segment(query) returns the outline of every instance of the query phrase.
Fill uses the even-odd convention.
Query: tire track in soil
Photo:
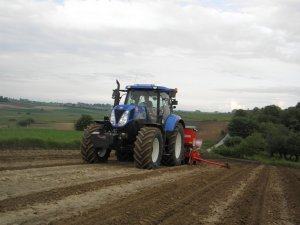
[[[197,198],[193,199],[190,203],[183,206],[180,211],[165,219],[161,224],[175,224],[178,218],[186,218],[178,224],[215,224],[222,215],[224,211],[233,200],[232,198],[236,198],[242,192],[245,185],[252,180],[261,171],[262,167],[253,165],[251,171],[247,168],[239,172],[238,176],[222,181],[221,185],[213,188],[210,192],[205,192],[205,196],[200,196]],[[228,200],[228,195],[230,197]]]
[[[158,170],[148,172],[156,174],[141,180],[130,181],[126,180],[122,185],[118,180],[118,184],[102,188],[95,191],[89,191],[82,194],[78,194],[63,198],[62,200],[55,201],[48,204],[43,203],[31,205],[27,208],[15,211],[11,211],[0,213],[0,216],[4,224],[16,223],[29,224],[49,224],[49,220],[53,220],[59,217],[61,218],[70,217],[76,214],[82,214],[82,211],[91,209],[100,202],[107,205],[109,202],[116,201],[121,201],[119,200],[138,193],[143,193],[143,190],[158,187],[163,184],[173,182],[182,177],[186,177],[192,173],[201,174],[217,170],[213,167],[207,167],[203,166],[195,167],[184,166],[182,167],[177,167],[162,169],[164,171]],[[197,169],[200,167],[205,167],[201,170]],[[188,168],[185,170],[181,169]]]
[[[283,197],[286,201],[286,209],[288,210],[289,214],[289,218],[290,222],[296,225],[296,224],[300,224],[300,174],[300,170],[298,169],[284,168],[277,169],[278,169],[278,173],[280,180],[283,185],[281,186],[283,193]]]
[[[269,177],[269,181],[267,185],[267,190],[265,193],[263,208],[260,224],[267,225],[280,225],[284,224],[286,225],[290,225],[294,224],[290,221],[290,213],[287,206],[287,201],[284,195],[285,191],[284,193],[283,186],[284,188],[285,183],[282,182],[282,178],[280,177],[278,168],[271,166]]]
[[[80,159],[80,154],[76,154],[71,155],[71,154],[69,155],[44,155],[26,156],[0,156],[0,162],[2,161],[7,162],[7,161],[11,162],[20,161],[28,161],[43,160],[60,159]]]
[[[248,165],[242,165],[237,168],[229,170],[222,169],[209,173],[197,174],[193,174],[162,185],[158,188],[153,188],[147,189],[138,195],[132,195],[122,201],[112,202],[104,207],[100,205],[91,210],[85,212],[78,216],[54,222],[50,224],[135,224],[158,224],[174,214],[182,211],[182,208],[196,200],[199,206],[199,195],[204,202],[209,201],[213,198],[213,193],[217,190],[220,192],[226,188],[226,184],[231,183],[245,174],[255,166]],[[186,224],[183,217],[176,217],[175,222],[169,224]],[[190,216],[190,211],[186,213]]]
[[[161,168],[158,170],[144,170],[145,173],[137,174],[133,174],[122,176],[115,177],[108,179],[103,179],[92,182],[89,182],[75,185],[66,187],[56,188],[46,191],[37,192],[28,194],[24,196],[20,196],[6,199],[0,201],[0,212],[4,212],[16,210],[24,208],[29,205],[32,205],[37,203],[41,203],[55,201],[59,200],[72,195],[76,195],[110,186],[146,179],[150,177],[163,175],[165,173],[175,173],[180,172],[189,171],[193,168],[186,166],[184,167]]]
[[[209,204],[209,212],[205,215],[201,216],[201,220],[197,221],[198,220],[191,221],[190,224],[199,224],[199,222],[202,224],[208,225],[212,224],[216,224],[221,220],[222,220],[227,209],[242,195],[245,190],[245,187],[254,181],[254,180],[262,170],[265,167],[261,166],[259,166],[255,168],[255,169],[245,176],[241,177],[241,179],[228,185],[228,190],[222,193],[222,196],[218,196],[217,200],[214,201]]]
[[[47,191],[52,189],[75,185],[99,180],[103,180],[114,177],[118,177],[127,174],[127,175],[132,174],[144,173],[147,171],[138,170],[131,164],[113,162],[106,164],[88,164],[72,165],[53,167],[33,168],[27,169],[10,171],[12,170],[0,171],[0,200],[16,197],[29,194],[35,192]]]
[[[45,164],[42,162],[40,162],[44,164],[40,165],[34,165],[18,166],[0,167],[0,171],[13,170],[19,170],[30,169],[37,168],[54,167],[60,166],[77,165],[81,165],[85,163],[80,160],[76,160],[76,162],[68,162],[70,163],[63,161],[65,162],[59,163],[53,163]],[[34,160],[33,163],[36,163]],[[81,162],[78,162],[79,161]]]
[[[262,214],[263,216],[265,210],[264,203],[267,187],[269,181],[270,167],[264,167],[264,169],[260,174],[260,175],[257,180],[253,182],[252,185],[250,183],[249,187],[253,185],[257,186],[256,187],[261,185],[261,187],[254,193],[250,191],[255,190],[251,188],[253,190],[246,189],[244,193],[244,195],[252,194],[253,193],[254,195],[251,200],[254,204],[256,201],[256,204],[251,205],[252,212],[249,216],[249,210],[248,213],[248,217],[249,219],[245,221],[243,218],[239,221],[244,223],[245,224],[261,224]],[[245,205],[244,202],[243,205]]]
[[[261,224],[261,219],[264,212],[264,196],[265,196],[269,179],[270,167],[264,166],[263,170],[257,175],[253,181],[246,186],[241,196],[228,207],[225,210],[222,217],[217,224],[229,224],[234,225],[247,224],[251,225],[256,224]]]
[[[216,224],[230,224],[235,225],[239,224],[276,225],[286,224],[284,225],[299,224],[299,207],[296,211],[290,210],[294,207],[288,204],[294,202],[294,204],[299,206],[299,191],[300,189],[298,181],[298,190],[294,180],[288,183],[285,179],[295,179],[291,173],[285,178],[279,173],[288,170],[284,168],[271,166],[266,166],[255,180],[246,187],[242,196],[229,207],[225,212],[221,222]],[[291,199],[286,199],[285,195],[292,195]],[[295,189],[290,191],[289,188]]]
[[[10,151],[4,150],[0,152],[0,171],[9,170],[20,170],[32,168],[37,168],[50,167],[64,165],[73,165],[82,164],[83,162],[80,155],[77,151],[69,150],[39,150],[12,150]]]
[[[11,170],[20,170],[36,168],[53,167],[59,166],[76,165],[87,164],[82,159],[80,154],[73,154],[73,153],[68,155],[58,153],[57,155],[44,155],[30,156],[26,156],[22,155],[15,158],[14,156],[6,156],[8,155],[2,156],[0,154],[0,171]],[[117,161],[116,160],[114,156],[111,156],[109,162],[113,164]]]
[[[223,195],[224,191],[226,191],[229,186],[238,179],[241,179],[243,173],[250,168],[244,168],[232,175],[227,177],[221,178],[217,178],[217,181],[213,180],[205,187],[201,190],[197,191],[197,189],[192,189],[194,193],[193,193],[183,202],[179,206],[176,202],[177,207],[174,207],[174,210],[167,212],[159,222],[155,221],[155,223],[147,223],[150,224],[201,224],[201,220],[198,219],[203,217],[204,213],[207,214],[207,207],[210,202],[217,198],[218,194]]]

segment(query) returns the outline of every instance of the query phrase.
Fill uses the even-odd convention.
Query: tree
[[[261,122],[267,122],[280,123],[281,121],[281,116],[282,112],[281,108],[275,105],[271,105],[264,107],[261,111],[261,112],[258,116],[258,121]]]
[[[235,137],[230,137],[225,140],[224,145],[228,147],[233,147],[240,144],[243,140],[242,138],[238,136],[233,136]]]
[[[85,129],[88,125],[92,123],[93,119],[90,115],[82,114],[80,118],[76,121],[74,127],[75,125],[75,129],[81,131]]]
[[[287,109],[283,111],[282,116],[282,123],[286,126],[291,130],[298,132],[300,131],[300,107],[298,107],[299,103],[298,103],[296,107],[290,107]]]
[[[246,117],[247,115],[247,111],[246,111],[242,109],[239,109],[235,111],[234,116],[239,117]]]
[[[292,160],[293,155],[295,157],[295,161],[297,162],[299,161],[300,149],[300,134],[298,133],[290,132],[290,135],[288,136],[286,144],[287,144],[287,152],[290,156],[290,160]]]
[[[233,136],[239,136],[243,138],[245,138],[250,135],[257,130],[259,126],[255,120],[245,117],[234,117],[230,122],[228,126],[228,130],[230,135]]]
[[[0,96],[0,102],[9,102],[8,98],[6,97]]]
[[[267,132],[266,135],[267,149],[270,154],[270,156],[273,156],[274,153],[279,153],[281,159],[283,155],[286,160],[287,158],[287,144],[286,144],[289,133],[289,132],[288,128],[283,125],[279,124],[281,125],[275,125],[267,130],[265,131]]]
[[[220,154],[226,156],[238,157],[238,158],[247,156],[251,156],[257,153],[265,151],[266,147],[266,142],[262,135],[256,132],[247,137],[247,138],[243,139],[239,137],[232,137],[228,144],[225,141],[225,145],[219,147],[215,149],[214,150],[215,153]]]
[[[31,124],[35,122],[32,118],[30,118],[22,120],[17,123],[19,127],[20,126],[23,127],[27,127]]]
[[[266,147],[266,142],[262,135],[261,134],[256,132],[252,134],[242,141],[242,143],[236,147],[238,151],[243,156],[251,156],[257,153],[265,151]]]

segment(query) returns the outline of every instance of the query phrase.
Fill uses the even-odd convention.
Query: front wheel
[[[80,145],[82,159],[87,162],[90,163],[107,162],[108,159],[110,154],[110,149],[95,149],[92,143],[91,138],[93,132],[95,131],[99,131],[103,128],[101,124],[94,123],[90,125],[84,130],[83,138],[82,136],[81,147]]]
[[[96,149],[97,159],[98,157],[98,162],[102,163],[106,163],[108,160],[108,159],[110,156],[111,149],[104,149],[100,148],[102,149]]]
[[[153,127],[143,127],[138,133],[137,138],[135,142],[134,152],[134,156],[135,166],[138,168],[147,169],[151,169],[155,168],[159,166],[161,161],[163,146],[163,140],[162,135],[160,129]]]

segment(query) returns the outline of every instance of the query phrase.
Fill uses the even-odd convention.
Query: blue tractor
[[[114,106],[110,117],[105,117],[103,121],[96,121],[85,129],[81,144],[81,153],[83,160],[90,163],[107,162],[110,155],[111,150],[115,150],[118,161],[134,161],[136,168],[149,169],[156,168],[161,164],[169,166],[174,166],[184,164],[184,130],[185,124],[180,116],[173,114],[173,110],[178,103],[175,97],[178,90],[154,85],[134,85],[126,86],[126,90],[120,90],[120,85],[117,80],[117,88],[113,92]],[[125,103],[120,105],[120,100],[126,94]]]

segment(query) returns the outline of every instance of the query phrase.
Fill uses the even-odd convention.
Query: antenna
[[[137,77],[137,73],[135,76],[134,84],[136,84]]]

